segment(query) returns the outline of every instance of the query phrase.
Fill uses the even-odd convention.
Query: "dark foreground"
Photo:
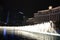
[[[35,39],[31,39],[26,37],[20,36],[18,36],[14,34],[9,34],[3,35],[3,32],[0,32],[0,40],[37,40]]]

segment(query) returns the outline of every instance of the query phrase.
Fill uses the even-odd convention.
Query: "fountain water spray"
[[[49,22],[47,22],[39,24],[31,25],[25,26],[21,27],[23,26],[17,27],[0,27],[0,29],[3,29],[6,31],[7,30],[8,33],[12,33],[12,32],[17,35],[21,35],[25,36],[29,38],[39,39],[40,40],[41,38],[41,34],[47,35],[60,36],[60,34],[59,34],[55,31],[53,26],[54,26],[53,22],[51,21]],[[43,36],[44,39],[44,37],[48,38],[48,36]],[[50,40],[52,38],[51,36]],[[13,31],[14,29],[14,33]],[[51,23],[52,23],[52,24],[51,25]],[[5,34],[6,34],[6,33],[5,32]],[[54,39],[54,38],[53,37],[53,39]],[[5,28],[5,29],[4,29],[4,28]]]

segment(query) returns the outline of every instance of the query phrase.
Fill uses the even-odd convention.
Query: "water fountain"
[[[60,14],[60,11],[58,10],[58,11],[54,11],[55,12],[55,14],[52,13],[52,15],[49,14],[53,11],[53,9],[52,10],[48,10],[51,11],[51,12],[50,12],[46,15],[46,14],[44,14],[44,16],[40,16],[40,17],[38,17],[38,15],[37,15],[37,18],[40,18],[40,19],[37,19],[35,18],[38,23],[38,24],[34,24],[34,25],[27,25],[27,26],[18,26],[18,27],[14,27],[13,25],[12,27],[9,26],[8,27],[5,26],[4,27],[0,27],[1,30],[4,30],[4,36],[6,34],[6,30],[8,34],[14,33],[15,35],[19,36],[19,35],[21,35],[28,38],[32,38],[37,40],[60,40],[59,38],[60,38],[60,35],[59,32],[57,32],[57,30],[55,29],[56,26],[55,26],[54,21],[59,21],[59,18],[60,16],[58,14]],[[48,20],[48,16],[50,16]],[[55,16],[58,16],[55,18]],[[45,21],[44,23],[43,21]],[[59,13],[57,14],[57,13]],[[42,18],[42,17],[44,17]],[[43,19],[43,18],[45,18]],[[46,19],[44,20],[44,19]],[[57,19],[55,20],[55,19]],[[42,22],[40,23],[40,22]],[[55,9],[54,10],[55,10]],[[57,9],[56,9],[57,10]],[[42,11],[41,11],[42,12]],[[44,12],[45,13],[45,12]],[[55,14],[56,14],[56,15]],[[47,17],[46,17],[47,16]],[[41,17],[41,18],[40,18]],[[58,17],[58,18],[57,18]],[[50,21],[49,21],[50,20]],[[48,22],[47,22],[48,21]],[[12,32],[13,31],[13,32]]]
[[[14,33],[14,34],[18,36],[19,35],[21,35],[28,38],[32,38],[38,40],[58,40],[56,39],[60,37],[60,34],[57,33],[55,29],[54,31],[53,25],[54,27],[53,22],[50,21],[50,22],[43,23],[39,24],[31,25],[20,27],[0,27],[0,29],[3,29],[4,31],[4,35],[5,35],[7,30],[8,34]],[[52,22],[52,27],[51,25]],[[12,33],[12,31],[13,31],[13,32]]]

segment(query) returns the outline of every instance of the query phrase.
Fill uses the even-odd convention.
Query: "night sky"
[[[50,5],[54,7],[60,6],[59,2],[60,4],[60,1],[56,0],[0,0],[0,6],[2,7],[3,11],[2,12],[4,13],[0,13],[1,15],[2,17],[3,15],[2,19],[3,17],[5,21],[8,11],[10,12],[10,17],[12,17],[19,11],[23,12],[26,17],[32,17],[33,15],[33,13],[35,13],[39,10],[41,10],[48,9],[48,5],[49,7]]]
[[[48,9],[48,6],[51,5],[55,7],[56,6],[60,6],[59,2],[60,4],[60,1],[56,0],[2,0],[2,2],[0,1],[5,8],[6,6],[6,9],[12,11],[12,12],[16,11],[17,8],[20,12],[21,11],[27,16],[31,15],[39,10],[46,9]]]

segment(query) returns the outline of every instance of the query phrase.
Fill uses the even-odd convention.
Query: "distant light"
[[[18,12],[21,14],[23,14],[23,12]]]
[[[49,9],[52,9],[52,6],[49,6]]]

